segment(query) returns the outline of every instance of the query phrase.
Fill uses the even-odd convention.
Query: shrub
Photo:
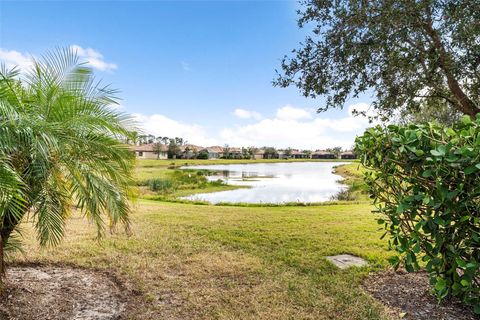
[[[402,263],[409,272],[418,270],[422,264],[429,274],[435,292],[439,299],[452,295],[473,306],[476,313],[480,313],[480,222],[479,218],[480,202],[480,116],[475,120],[466,117],[451,128],[444,128],[432,123],[403,126],[391,125],[385,128],[377,126],[368,130],[356,140],[356,150],[359,154],[364,165],[369,169],[364,175],[377,212],[381,214],[378,223],[383,225],[389,238],[389,244],[399,254],[390,261],[397,267]]]
[[[352,201],[356,199],[356,198],[354,194],[349,188],[347,188],[340,190],[338,193],[332,196],[331,195],[331,200],[336,201],[334,200],[341,201]]]
[[[161,179],[155,178],[157,179],[152,179],[148,180],[148,187],[151,191],[164,193],[173,191],[174,187],[173,182],[167,179]]]
[[[204,151],[202,151],[197,155],[197,159],[201,159],[205,160],[208,159],[208,153]]]
[[[203,173],[200,171],[191,170],[187,170],[183,169],[184,170],[177,170],[170,173],[170,178],[175,181],[177,185],[195,185],[199,186],[207,184],[207,180]]]

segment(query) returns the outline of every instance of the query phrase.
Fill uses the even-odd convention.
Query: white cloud
[[[101,71],[111,71],[117,69],[117,65],[113,63],[107,62],[104,59],[103,55],[99,52],[91,48],[82,48],[81,46],[73,44],[69,47],[75,52],[76,52],[80,59],[86,61],[89,66],[93,68],[97,69]]]
[[[238,108],[234,110],[233,114],[237,117],[241,119],[253,119],[258,120],[262,118],[261,114],[257,112],[253,111],[246,110],[244,109]]]
[[[231,128],[225,128],[220,133],[220,140],[225,141],[232,145],[247,145],[285,147],[314,148],[312,149],[331,147],[339,145],[345,148],[351,147],[354,138],[338,138],[336,132],[327,128],[320,123],[316,121],[301,122],[296,120],[284,120],[275,118],[273,119],[265,119],[253,124]]]
[[[109,71],[117,69],[117,65],[105,61],[103,55],[99,52],[91,48],[83,48],[77,45],[71,45],[69,48],[76,52],[82,62],[86,62],[90,67],[103,71]],[[24,53],[13,50],[7,50],[0,47],[0,62],[4,63],[9,69],[17,66],[23,71],[29,68],[33,65],[32,59],[36,57],[28,53]]]
[[[328,117],[323,114],[317,115],[304,109],[287,106],[277,109],[276,115],[272,118],[258,119],[254,123],[225,127],[210,135],[205,128],[199,125],[180,122],[158,114],[148,116],[136,114],[135,118],[147,134],[153,134],[157,136],[184,137],[188,142],[204,146],[228,144],[232,146],[273,146],[279,148],[292,147],[306,149],[321,149],[338,146],[348,149],[353,145],[355,137],[360,134],[371,125],[366,117],[352,115],[353,109],[367,110],[370,106],[366,104],[356,104],[348,107],[344,116],[338,118]],[[242,119],[251,118],[251,111],[236,108],[234,114]]]
[[[188,141],[188,143],[204,146],[218,145],[218,141],[215,139],[209,138],[205,128],[199,125],[180,122],[159,114],[147,115],[137,114],[133,114],[133,118],[138,124],[138,125],[145,134],[152,134],[156,136],[181,137]]]
[[[322,114],[315,116],[313,112],[305,109],[292,107],[287,105],[278,109],[275,117],[268,119],[264,119],[255,123],[246,125],[242,125],[231,128],[224,128],[219,134],[219,139],[223,142],[227,142],[231,145],[241,145],[272,146],[281,148],[288,147],[323,149],[328,147],[341,146],[346,149],[353,145],[355,137],[363,132],[367,127],[371,126],[367,117],[353,115],[353,110],[373,112],[369,108],[368,104],[360,103],[348,107],[346,116],[338,118],[327,117]]]
[[[191,68],[188,62],[181,60],[183,61],[180,61],[181,66],[183,70],[187,72],[192,70],[191,69]]]
[[[289,105],[287,105],[277,110],[276,118],[283,120],[294,120],[311,119],[312,117],[312,113],[308,110],[300,108],[296,108]]]
[[[32,56],[26,53],[25,54],[14,50],[8,50],[0,48],[0,62],[4,64],[5,64],[8,69],[11,69],[16,66],[20,68],[22,70],[24,70],[28,68],[32,65]]]

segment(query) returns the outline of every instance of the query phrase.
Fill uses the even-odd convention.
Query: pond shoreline
[[[210,181],[223,181],[227,186],[235,186],[248,187],[250,191],[237,189],[215,192],[198,192],[175,200],[197,202],[203,202],[220,205],[250,204],[267,206],[300,205],[322,204],[336,199],[335,195],[346,189],[340,181],[344,178],[340,175],[336,176],[334,167],[349,163],[336,161],[303,161],[292,163],[285,162],[267,163],[226,164],[215,165],[211,163],[207,165],[185,166],[180,167],[181,170],[209,172],[208,177]]]
[[[358,161],[354,160],[350,160],[342,161],[338,160],[332,161],[305,159],[291,160],[268,159],[256,160],[239,160],[222,159],[218,160],[141,160],[137,161],[136,178],[137,183],[140,187],[140,198],[147,200],[198,205],[253,207],[286,207],[299,206],[297,207],[365,203],[368,199],[361,197],[346,201],[342,200],[331,200],[319,202],[308,202],[261,203],[223,202],[214,204],[204,201],[180,199],[181,197],[203,193],[210,193],[214,192],[234,190],[242,188],[249,188],[249,186],[227,185],[208,185],[204,187],[188,187],[168,193],[161,194],[147,191],[147,178],[152,179],[168,179],[174,172],[183,171],[188,171],[195,173],[199,171],[211,173],[219,172],[210,167],[221,164],[258,164],[281,163],[299,163],[310,162],[314,163],[329,162],[343,162],[344,164],[337,165],[333,168],[332,172],[342,177],[341,182],[351,188],[352,176],[357,170],[357,174],[353,179],[357,185],[362,179],[357,167]],[[195,169],[194,166],[201,165],[207,167],[200,170]],[[351,167],[348,169],[341,169],[346,167]]]

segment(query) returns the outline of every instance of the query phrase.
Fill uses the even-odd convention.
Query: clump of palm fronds
[[[73,204],[97,227],[99,237],[103,234],[107,224],[112,225],[120,222],[128,226],[130,209],[129,204],[132,182],[131,174],[134,164],[134,155],[122,141],[134,138],[131,118],[110,107],[117,102],[116,91],[106,86],[102,86],[95,80],[91,69],[79,62],[78,57],[71,49],[58,49],[33,62],[29,70],[7,69],[4,65],[0,68],[0,250],[0,274],[4,273],[3,251],[18,248],[20,239],[12,236],[28,212],[37,234],[37,238],[41,245],[57,245],[65,233],[65,220],[69,215]]]

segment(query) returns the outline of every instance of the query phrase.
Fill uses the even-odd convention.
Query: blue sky
[[[145,132],[163,136],[183,135],[189,142],[198,144],[273,145],[278,147],[323,148],[336,145],[351,146],[355,135],[361,133],[367,125],[366,120],[351,117],[349,110],[353,104],[360,108],[368,107],[369,99],[350,101],[343,110],[335,110],[316,115],[314,110],[323,104],[323,99],[311,100],[303,98],[294,87],[285,89],[273,87],[271,83],[280,64],[281,58],[295,48],[305,35],[296,25],[298,4],[292,1],[171,1],[0,1],[0,60],[7,64],[28,67],[28,56],[38,56],[55,47],[73,46],[84,61],[89,61],[99,78],[121,90],[123,111],[133,114]]]

